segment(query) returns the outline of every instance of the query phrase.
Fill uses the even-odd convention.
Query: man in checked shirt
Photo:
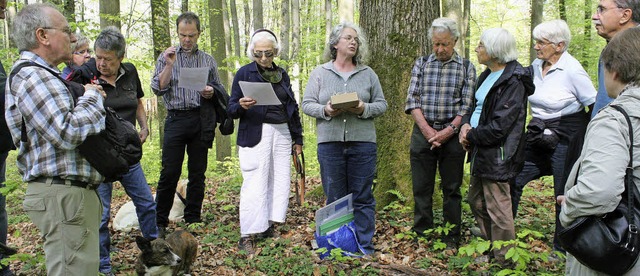
[[[415,122],[411,136],[410,153],[414,201],[414,230],[418,236],[424,236],[424,231],[434,227],[432,205],[432,198],[435,185],[436,169],[439,169],[441,181],[440,186],[443,193],[443,212],[444,224],[449,223],[455,225],[443,240],[449,248],[457,247],[460,239],[461,209],[461,195],[460,188],[463,176],[465,152],[457,138],[462,116],[470,112],[476,75],[474,66],[455,52],[454,47],[460,35],[454,20],[446,18],[439,18],[434,20],[428,32],[428,37],[432,43],[433,51],[431,55],[418,58],[414,65],[406,103],[405,112],[411,115]]]

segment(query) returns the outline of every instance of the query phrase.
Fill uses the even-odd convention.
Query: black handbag
[[[633,129],[628,115],[622,107],[610,105],[623,114],[629,126],[630,143],[629,150],[630,158],[624,179],[625,187],[621,201],[615,210],[602,216],[586,216],[576,219],[573,224],[559,232],[558,237],[561,245],[582,264],[594,270],[613,275],[623,274],[631,269],[637,261],[640,250],[640,241],[637,224],[640,219],[640,212],[637,200],[637,189],[633,181]]]

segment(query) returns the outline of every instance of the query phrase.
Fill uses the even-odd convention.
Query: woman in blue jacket
[[[471,209],[483,235],[492,241],[506,241],[516,239],[511,204],[509,180],[516,176],[522,168],[523,163],[524,129],[526,117],[527,97],[535,90],[530,74],[515,60],[518,56],[515,39],[506,29],[495,28],[484,31],[476,50],[479,62],[488,68],[480,75],[477,85],[472,113],[464,116],[459,136],[460,142],[468,151],[471,164],[471,177],[468,198]],[[508,247],[493,250],[494,258],[501,264],[505,264],[505,257]]]
[[[302,151],[303,137],[298,105],[292,91],[289,77],[285,70],[277,66],[273,61],[280,48],[274,33],[266,29],[259,29],[252,35],[247,51],[248,57],[253,61],[239,69],[234,79],[228,109],[230,117],[240,119],[237,135],[237,144],[239,148],[239,158],[243,179],[240,195],[240,208],[239,213],[241,238],[239,242],[239,248],[246,251],[251,255],[254,251],[254,237],[262,238],[272,236],[274,231],[274,223],[284,223],[289,199],[291,166],[290,156],[293,148],[299,155]],[[239,84],[240,81],[270,83],[281,104],[275,105],[262,105],[252,98],[245,96]]]

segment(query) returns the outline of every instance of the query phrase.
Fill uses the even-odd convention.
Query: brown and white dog
[[[138,219],[133,201],[129,201],[121,206],[113,219],[112,224],[113,229],[119,231],[129,232],[133,229],[139,229],[139,224]],[[180,180],[177,185],[176,192],[174,196],[174,202],[170,211],[169,220],[173,222],[177,222],[182,221],[186,204],[186,191],[188,180]]]
[[[136,242],[138,247],[141,251],[136,262],[135,268],[137,275],[154,276],[189,275],[191,266],[195,260],[197,252],[197,241],[193,235],[186,231],[182,230],[178,230],[166,236],[166,239],[157,239],[150,241],[143,237],[137,235]]]

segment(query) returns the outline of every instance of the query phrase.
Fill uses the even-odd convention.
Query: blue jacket
[[[239,85],[239,81],[258,82],[266,82],[259,73],[256,62],[253,62],[240,68],[236,74],[232,86],[232,90],[227,111],[230,117],[236,119],[240,118],[237,135],[237,145],[244,147],[252,147],[260,142],[262,133],[262,127],[267,111],[267,106],[260,106],[256,105],[247,110],[240,106],[239,101],[244,95]],[[289,119],[288,124],[291,137],[295,144],[303,145],[302,132],[302,127],[300,117],[299,108],[292,90],[289,77],[285,70],[274,65],[282,72],[283,78],[278,84],[272,84],[274,88],[278,85],[282,86],[287,92],[288,96],[287,100],[284,104]]]

